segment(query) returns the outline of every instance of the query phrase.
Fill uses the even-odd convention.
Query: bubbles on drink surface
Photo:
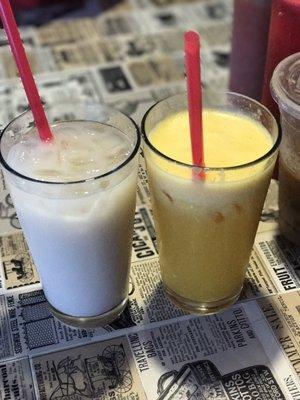
[[[54,137],[53,143],[45,143],[41,142],[35,129],[27,133],[24,137],[21,142],[12,147],[8,156],[8,163],[12,168],[26,176],[45,181],[56,182],[72,182],[97,177],[113,170],[123,163],[128,157],[132,151],[132,145],[126,135],[117,129],[110,126],[94,122],[63,122],[52,126],[52,130]],[[103,184],[101,187],[105,188],[108,184]]]

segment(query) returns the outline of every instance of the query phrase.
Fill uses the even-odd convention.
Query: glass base
[[[189,313],[194,314],[207,315],[216,313],[226,309],[236,302],[237,298],[238,299],[242,289],[242,286],[238,293],[231,297],[209,302],[194,301],[190,299],[185,298],[179,295],[169,288],[163,283],[164,289],[167,295],[174,304],[178,307]]]
[[[102,327],[112,322],[117,318],[118,318],[125,308],[127,304],[128,298],[125,298],[122,302],[112,309],[107,312],[103,314],[98,315],[89,317],[80,317],[68,315],[61,312],[55,308],[48,302],[48,306],[53,315],[62,322],[68,325],[79,328],[93,328]]]

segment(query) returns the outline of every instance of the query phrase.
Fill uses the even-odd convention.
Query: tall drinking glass
[[[186,93],[170,97],[157,103],[147,111],[142,123],[142,130],[145,143],[144,148],[156,229],[158,238],[161,271],[163,284],[166,292],[175,304],[190,312],[207,314],[218,311],[232,304],[238,297],[242,288],[246,270],[266,194],[270,181],[277,154],[280,138],[274,118],[266,108],[257,102],[239,94],[227,93],[222,104],[215,106],[210,104],[208,109],[250,117],[265,128],[266,133],[271,139],[271,148],[259,158],[245,164],[228,167],[215,167],[190,165],[169,157],[151,143],[151,132],[163,121],[170,117],[176,118],[176,114],[187,110]],[[247,135],[247,131],[240,131],[240,135]],[[175,146],[176,142],[170,142],[169,147]]]
[[[8,186],[26,239],[41,278],[44,291],[54,314],[63,321],[74,326],[91,327],[107,324],[121,313],[127,303],[129,271],[135,204],[138,160],[138,153],[140,138],[137,127],[131,119],[119,112],[100,104],[87,104],[75,102],[53,105],[45,110],[54,135],[54,143],[41,143],[38,138],[31,111],[27,111],[9,123],[2,133],[0,140],[0,159]]]
[[[282,233],[291,241],[296,245],[300,245],[300,52],[283,60],[275,69],[271,82],[271,91],[273,96],[279,107],[281,116],[281,125],[283,133],[282,144],[280,148],[279,165],[279,226]]]

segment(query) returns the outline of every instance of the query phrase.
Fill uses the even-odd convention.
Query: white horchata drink
[[[6,159],[6,177],[22,228],[41,278],[45,294],[56,315],[70,324],[84,326],[93,326],[111,321],[123,310],[127,300],[129,271],[136,191],[138,135],[133,139],[114,127],[96,122],[76,121],[58,123],[52,126],[54,140],[50,143],[44,143],[39,139],[36,129],[32,129],[20,140],[9,148]],[[17,176],[18,173],[30,179]]]

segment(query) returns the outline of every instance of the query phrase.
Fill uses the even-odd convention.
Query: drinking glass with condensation
[[[205,166],[193,165],[192,161],[187,100],[187,94],[183,93],[168,98],[157,103],[148,110],[142,121],[142,131],[144,139],[144,152],[147,166],[151,197],[158,240],[160,263],[163,284],[166,292],[173,302],[189,312],[207,314],[226,308],[238,298],[242,288],[249,259],[263,205],[277,155],[280,138],[275,120],[268,110],[256,101],[236,93],[227,93],[223,102],[217,105],[211,104],[203,109],[203,133]]]
[[[44,291],[53,312],[59,319],[74,326],[91,327],[107,324],[118,316],[127,304],[129,271],[135,204],[138,160],[138,153],[140,138],[136,124],[128,117],[117,111],[100,104],[87,104],[76,102],[65,102],[51,106],[46,109],[47,118],[51,125],[53,139],[49,142],[41,141],[37,134],[31,111],[26,112],[15,119],[3,130],[0,141],[0,159],[19,219],[35,263],[41,278]]]
[[[300,52],[288,57],[279,63],[274,71],[271,83],[271,91],[273,96],[279,107],[281,116],[281,125],[283,133],[282,144],[280,148],[279,165],[279,223],[280,231],[292,242],[297,245],[300,245]]]

